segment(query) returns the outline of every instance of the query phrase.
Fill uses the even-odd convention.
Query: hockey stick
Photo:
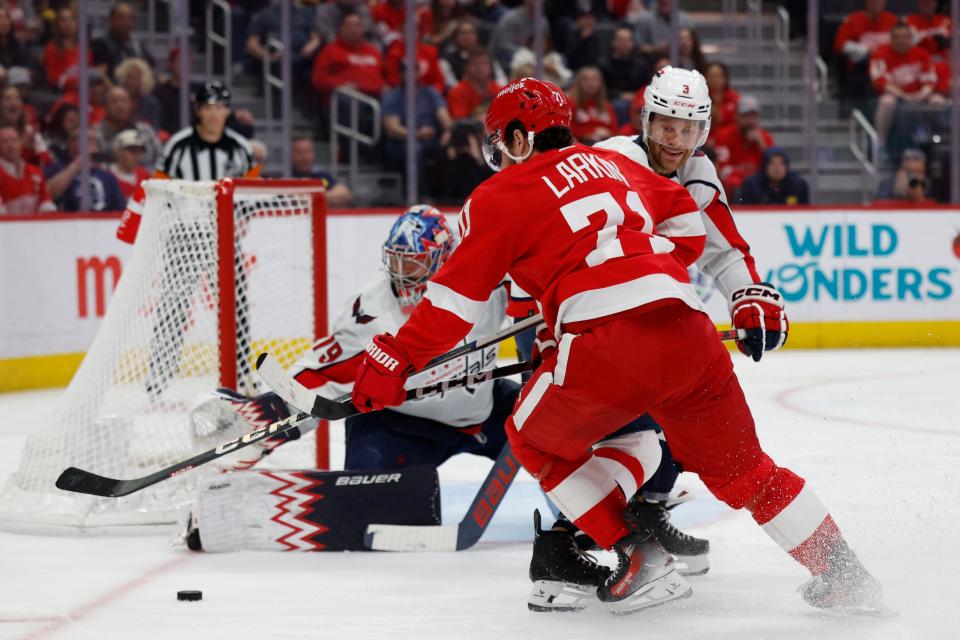
[[[349,399],[333,400],[325,398],[305,387],[288,374],[276,360],[269,353],[262,353],[258,358],[256,367],[260,376],[266,384],[282,398],[301,411],[306,411],[317,418],[328,420],[340,420],[360,413]],[[534,369],[536,363],[526,362],[498,368],[452,380],[443,381],[417,389],[407,390],[406,400],[411,400],[461,387],[469,386]],[[745,338],[745,331],[733,329],[717,333],[720,340],[732,340]],[[446,355],[431,362],[430,366],[448,360]],[[514,328],[523,323],[517,323]]]

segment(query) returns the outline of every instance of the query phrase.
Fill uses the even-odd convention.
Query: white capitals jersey
[[[301,358],[292,369],[296,379],[326,398],[332,399],[351,392],[356,372],[367,346],[375,335],[388,332],[394,335],[409,317],[402,312],[386,272],[381,272],[376,279],[364,287],[357,296],[349,301],[335,321],[330,335],[315,344],[313,351]],[[443,394],[409,401],[390,410],[409,415],[425,418],[455,427],[470,427],[480,424],[488,418],[493,408],[492,381],[475,386],[452,390]],[[410,389],[492,368],[496,362],[497,348],[495,344],[410,377],[405,387]],[[498,286],[485,304],[480,318],[465,338],[464,343],[497,333],[506,322],[507,291],[505,286]]]
[[[668,177],[683,186],[690,194],[701,210],[706,234],[706,246],[696,265],[711,277],[729,304],[731,293],[743,286],[761,281],[746,242],[739,233],[734,222],[725,192],[712,161],[700,151],[696,151],[678,170]],[[593,146],[617,151],[647,168],[651,168],[646,147],[641,136],[617,136],[597,143]]]

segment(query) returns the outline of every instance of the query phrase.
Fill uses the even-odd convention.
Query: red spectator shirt
[[[719,100],[713,100],[713,111],[711,125],[711,130],[736,122],[737,108],[740,98],[739,93],[733,89],[728,87],[723,92]]]
[[[123,173],[116,164],[111,164],[108,168],[117,180],[119,187],[124,198],[128,200],[135,192],[143,181],[151,178],[151,173],[143,167],[138,166],[133,174]]]
[[[47,83],[53,88],[62,88],[69,77],[76,77],[79,60],[78,48],[74,46],[61,50],[54,42],[50,42],[43,48],[42,63],[45,72]],[[92,65],[93,61],[92,53],[88,51],[88,63]]]
[[[949,16],[938,14],[928,17],[921,14],[911,14],[905,18],[906,24],[910,26],[914,34],[914,40],[917,45],[933,56],[940,54],[947,53],[938,41],[936,36],[940,36],[949,40],[950,36],[951,20]]]
[[[417,46],[416,54],[418,69],[418,84],[426,86],[433,86],[442,96],[446,91],[445,82],[439,64],[439,58],[437,48],[421,42]],[[385,59],[385,74],[387,85],[396,86],[400,84],[401,65],[405,63],[405,41],[401,39],[393,42],[387,49]]]
[[[494,96],[500,91],[501,87],[493,80],[488,83],[485,96],[479,95],[473,85],[468,80],[464,79],[451,88],[447,97],[448,109],[450,116],[455,119],[473,117],[477,116],[482,117],[483,113],[477,114],[478,110],[485,111]]]
[[[427,285],[425,296],[396,335],[417,368],[458,342],[479,319],[489,295],[509,273],[511,280],[541,304],[546,322],[556,331],[560,325],[614,315],[634,308],[658,306],[675,300],[702,311],[702,305],[689,279],[687,268],[704,250],[705,232],[699,207],[686,190],[616,152],[576,144],[561,150],[552,150],[502,170],[476,188],[465,203],[459,217],[461,243]]]
[[[380,38],[387,47],[401,37],[404,29],[405,21],[405,3],[401,2],[399,6],[395,6],[386,0],[382,0],[374,5],[371,11],[371,16],[376,25]],[[428,6],[417,10],[416,18],[419,34],[433,34],[433,19]]]
[[[364,42],[354,46],[345,44],[339,38],[323,48],[315,60],[312,76],[312,85],[322,93],[328,94],[338,86],[349,85],[366,94],[379,98],[384,86],[384,79],[382,71],[383,62],[379,50],[370,43]]]
[[[43,211],[52,211],[56,208],[48,192],[45,179],[42,172],[37,166],[20,161],[18,168],[0,159],[0,213],[9,214],[28,214]]]
[[[933,87],[938,80],[929,53],[917,46],[913,47],[905,53],[897,53],[888,45],[879,48],[870,57],[870,75],[874,88],[878,94],[883,93],[888,85],[892,85],[907,93],[915,93],[928,86]]]
[[[834,44],[834,49],[838,54],[842,51],[845,44],[849,41],[858,42],[866,46],[872,51],[890,42],[890,30],[898,21],[897,16],[890,12],[881,12],[875,19],[871,19],[865,11],[858,11],[848,15],[837,32]]]
[[[615,111],[608,99],[605,108],[599,108],[593,100],[585,101],[579,105],[573,98],[568,98],[570,103],[573,114],[570,128],[575,138],[590,141],[611,136],[619,129]],[[600,129],[606,129],[606,133],[598,133]]]
[[[719,176],[727,193],[735,194],[741,185],[745,178],[759,171],[762,166],[763,154],[764,149],[754,141],[748,141],[743,137],[737,124],[730,124],[717,130],[714,139],[714,148],[716,155],[716,164]],[[769,132],[761,127],[759,130],[767,148],[775,144]]]

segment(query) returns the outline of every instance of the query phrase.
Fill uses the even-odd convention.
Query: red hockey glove
[[[356,408],[363,412],[380,410],[388,406],[397,406],[405,401],[404,385],[413,368],[411,361],[404,348],[394,336],[387,333],[374,336],[372,343],[366,347],[366,352],[358,368],[352,393],[352,401]]]
[[[784,345],[787,339],[789,322],[785,313],[782,296],[773,285],[766,283],[759,283],[746,286],[733,292],[731,296],[731,315],[733,328],[746,330],[746,338],[735,342],[741,352],[759,362],[764,352],[775,350]]]
[[[554,355],[558,346],[557,341],[551,329],[544,323],[540,323],[536,328],[536,334],[530,357],[531,361],[539,360],[544,361],[548,359]]]

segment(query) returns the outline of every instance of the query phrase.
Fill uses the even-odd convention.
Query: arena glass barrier
[[[761,277],[777,286],[784,295],[791,324],[788,348],[836,348],[912,346],[960,346],[960,208],[944,206],[899,209],[845,206],[839,207],[737,207],[737,225],[749,243]],[[67,385],[93,338],[131,250],[115,237],[119,213],[0,216],[0,391]],[[343,305],[381,269],[380,245],[399,209],[331,210],[327,228],[328,306],[332,320]],[[706,275],[694,269],[692,275],[715,322],[723,329],[729,325],[727,306]],[[501,355],[510,356],[511,343]]]

